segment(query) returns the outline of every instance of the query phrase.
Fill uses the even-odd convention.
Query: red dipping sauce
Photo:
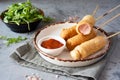
[[[49,39],[44,41],[41,43],[42,48],[43,47],[49,49],[54,49],[59,48],[64,45],[60,42],[54,39]]]

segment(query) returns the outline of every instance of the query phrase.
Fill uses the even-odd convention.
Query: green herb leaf
[[[6,40],[6,45],[9,46],[9,45],[14,43],[18,43],[27,39],[28,38],[19,36],[16,38],[9,38],[5,36],[1,36],[0,34],[0,39],[5,40]]]

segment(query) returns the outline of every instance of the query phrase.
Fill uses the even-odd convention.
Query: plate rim
[[[106,51],[94,57],[88,59],[78,60],[66,60],[59,58],[58,58],[54,56],[49,55],[42,51],[42,49],[41,51],[37,45],[36,41],[38,33],[39,35],[41,31],[53,25],[61,24],[65,23],[67,22],[57,22],[58,23],[52,23],[54,24],[47,25],[37,31],[36,32],[33,39],[33,44],[35,48],[36,48],[39,53],[40,55],[40,53],[47,57],[49,57],[49,58],[61,61],[68,62],[74,62],[83,61],[87,61],[92,60],[98,58],[102,56],[106,53],[107,53],[110,47],[110,43],[111,43],[109,38],[108,40],[108,46]],[[108,36],[108,33],[104,30],[100,28],[97,29],[102,32],[107,36]],[[68,22],[67,23],[77,23],[75,22]],[[94,28],[97,28],[95,25]]]

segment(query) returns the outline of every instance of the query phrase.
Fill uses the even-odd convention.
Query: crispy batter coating
[[[78,21],[78,24],[73,26],[69,28],[66,28],[62,29],[61,33],[60,34],[61,37],[66,40],[78,34],[79,33],[80,33],[78,30],[77,32],[78,28],[77,30],[76,27],[82,24],[86,24],[86,23],[90,25],[91,27],[92,25],[92,28],[90,30],[91,33],[94,23],[95,25],[95,20],[93,16],[91,15],[87,15],[84,17],[83,18],[79,23]],[[83,33],[81,33],[81,34],[82,34]]]
[[[68,49],[68,50],[72,50],[73,49],[78,45],[82,43],[95,37],[96,37],[96,31],[94,30],[93,29],[89,35],[85,35],[79,34],[76,35],[71,38],[68,39],[66,43],[66,45]]]
[[[96,22],[95,18],[91,15],[85,15],[87,16],[83,17],[84,18],[80,21],[84,21],[94,26]]]
[[[76,25],[73,26],[69,28],[68,28],[64,29],[66,28],[62,29],[62,30],[60,34],[61,37],[66,40],[76,35],[77,35],[76,29]]]
[[[103,36],[98,36],[96,37],[81,44],[75,47],[70,53],[71,57],[76,60],[81,60],[93,54],[104,47],[106,45],[107,41],[107,39]]]
[[[95,22],[95,18],[91,15],[87,15],[84,17],[83,18],[80,22],[79,21],[76,27],[76,30],[78,34],[80,33],[84,35],[86,35],[90,34],[91,30],[92,32],[93,25],[94,27],[96,20]]]

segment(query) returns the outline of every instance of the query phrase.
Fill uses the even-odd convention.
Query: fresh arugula
[[[16,38],[9,38],[5,36],[0,35],[0,39],[5,40],[6,41],[6,45],[9,46],[9,45],[14,43],[18,43],[27,39],[28,38],[19,36]]]
[[[26,0],[28,1],[22,3],[18,3],[12,4],[12,5],[8,7],[8,11],[6,12],[5,12],[4,16],[4,20],[3,18],[4,22],[9,23],[16,23],[18,25],[25,23],[27,23],[28,24],[28,28],[29,30],[29,23],[32,22],[36,21],[37,20],[42,20],[46,22],[49,22],[53,20],[52,18],[44,16],[41,12],[41,15],[39,9],[35,7],[31,4],[30,0]]]

